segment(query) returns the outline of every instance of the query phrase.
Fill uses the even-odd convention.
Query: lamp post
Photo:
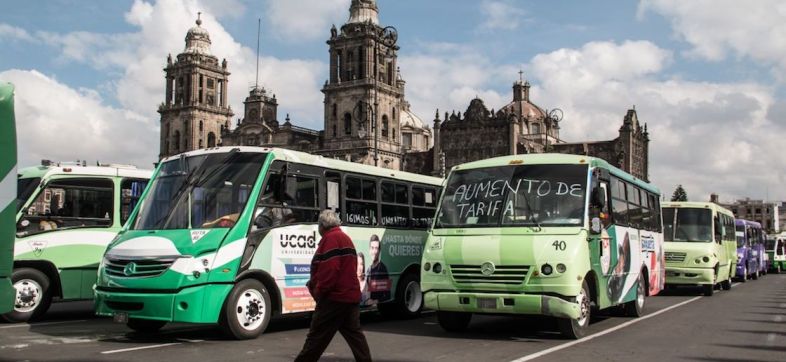
[[[563,112],[560,108],[555,108],[550,111],[546,109],[546,117],[545,121],[546,129],[546,136],[544,149],[547,154],[549,150],[549,141],[550,131],[552,127],[552,121],[554,124],[554,126],[558,128],[558,124],[563,118]]]
[[[386,26],[377,32],[376,35],[374,53],[374,74],[373,78],[374,82],[374,100],[373,117],[374,123],[372,127],[374,134],[374,165],[378,167],[379,155],[378,147],[379,139],[379,132],[378,95],[379,58],[380,42],[384,41],[386,46],[388,47],[386,56],[395,45],[397,40],[397,30],[392,26]]]

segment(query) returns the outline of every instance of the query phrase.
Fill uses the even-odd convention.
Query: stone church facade
[[[498,111],[489,110],[480,98],[473,99],[464,113],[458,112],[445,113],[442,120],[438,111],[434,121],[434,147],[427,151],[406,153],[403,170],[444,177],[453,166],[468,162],[506,155],[550,152],[555,153],[578,154],[601,158],[643,180],[648,180],[648,153],[649,137],[646,127],[640,124],[635,109],[630,109],[625,116],[617,138],[608,141],[567,143],[560,138],[560,112],[548,112],[531,101],[529,95],[530,83],[520,80],[513,84],[513,100]]]
[[[210,52],[210,37],[199,21],[187,32],[185,49],[174,62],[169,55],[165,69],[166,89],[165,102],[160,105],[161,123],[161,158],[187,151],[219,145],[239,145],[287,148],[365,164],[443,177],[454,165],[502,155],[550,152],[580,154],[602,158],[641,179],[647,180],[649,136],[646,127],[639,123],[635,109],[628,110],[617,138],[608,141],[568,143],[559,138],[561,112],[545,110],[530,101],[530,84],[521,78],[513,84],[513,100],[499,110],[488,109],[480,98],[472,99],[465,112],[437,113],[431,128],[412,112],[405,96],[405,82],[397,65],[396,32],[379,24],[379,11],[375,0],[351,0],[348,21],[339,28],[332,26],[328,40],[330,65],[328,77],[322,89],[324,96],[324,127],[321,131],[295,126],[287,113],[284,123],[279,122],[277,97],[269,90],[256,85],[245,98],[243,115],[232,128],[233,112],[227,103],[229,74],[226,59],[220,63]]]

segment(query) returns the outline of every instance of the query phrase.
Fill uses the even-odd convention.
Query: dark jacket
[[[352,240],[337,226],[324,233],[311,263],[310,278],[308,285],[310,293],[318,302],[323,299],[346,303],[359,303],[361,296],[360,286],[357,276],[357,255]]]

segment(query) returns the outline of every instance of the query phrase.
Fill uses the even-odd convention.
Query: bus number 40
[[[555,240],[552,244],[555,248],[555,250],[564,251],[566,248],[566,242],[557,240],[556,242]]]

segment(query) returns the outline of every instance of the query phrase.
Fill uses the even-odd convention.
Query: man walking
[[[313,315],[309,332],[302,350],[296,358],[295,362],[317,361],[329,344],[337,331],[344,337],[357,361],[371,361],[370,350],[360,326],[359,302],[361,297],[360,287],[357,276],[357,254],[351,239],[339,227],[341,222],[335,212],[326,209],[319,215],[318,230],[322,237],[311,263],[310,278],[308,285],[309,291],[317,304]]]

